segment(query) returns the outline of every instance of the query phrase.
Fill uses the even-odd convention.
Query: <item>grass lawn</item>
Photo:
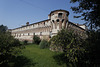
[[[26,62],[26,66],[25,63],[23,63],[24,65],[20,67],[66,67],[66,65],[64,64],[63,65],[58,65],[56,62],[53,58],[53,56],[59,54],[59,53],[50,51],[49,49],[40,49],[38,45],[33,45],[32,43],[31,45],[26,45],[26,48],[22,50],[22,56],[26,57],[27,59],[30,59],[30,62],[27,61],[25,58],[21,60],[26,60],[26,61],[23,62]],[[22,63],[23,61],[21,62]],[[28,63],[30,63],[28,64]],[[20,64],[21,65],[21,64]],[[27,66],[28,65],[28,66]],[[16,67],[17,67],[17,66]]]

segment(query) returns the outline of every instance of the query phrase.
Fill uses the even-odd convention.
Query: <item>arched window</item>
[[[64,22],[64,19],[62,19],[62,22]]]
[[[53,12],[52,17],[54,14]]]
[[[59,19],[55,20],[58,22],[59,22]]]
[[[62,18],[62,14],[64,13],[59,13],[58,16],[58,18]]]
[[[54,20],[51,21],[54,22]]]

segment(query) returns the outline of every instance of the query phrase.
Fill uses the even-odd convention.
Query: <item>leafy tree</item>
[[[82,43],[83,41],[83,39],[79,37],[79,35],[73,33],[73,31],[70,31],[66,29],[63,29],[59,32],[57,32],[59,33],[55,36],[51,38],[50,43],[51,41],[51,46],[53,47],[54,46],[59,49],[59,46],[61,50],[62,49],[65,54],[66,57],[67,55],[67,59],[69,60],[69,62],[75,63],[76,61],[77,63],[80,58],[81,60],[81,56],[84,54],[85,50],[83,47]]]
[[[85,45],[84,46],[86,50],[86,54],[85,52],[82,62],[83,61],[88,65],[90,65],[87,67],[99,67],[100,65],[100,53],[99,55],[100,49],[100,31],[95,31],[91,30],[93,31],[88,31],[87,35],[88,33],[88,37],[84,42]]]
[[[81,16],[76,16],[76,18],[83,17],[83,18],[81,19],[86,21],[85,25],[86,23],[89,27],[90,25],[90,29],[96,28],[100,28],[100,1],[98,0],[71,0],[71,3],[76,3],[77,2],[80,4],[78,6],[72,7],[71,8],[74,12],[75,13],[81,13]]]
[[[7,64],[12,57],[12,56],[16,56],[19,51],[19,48],[20,50],[22,46],[18,40],[13,38],[12,36],[6,33],[0,33],[0,65],[4,64],[5,66],[5,62]]]
[[[7,26],[1,25],[0,26],[0,32],[6,32],[7,28],[8,30]]]
[[[99,55],[100,49],[100,33],[99,29],[98,31],[88,31],[87,33],[88,37],[85,39],[84,40],[79,37],[78,35],[73,33],[74,32],[70,32],[67,30],[61,30],[56,36],[52,37],[50,41],[51,41],[52,48],[53,47],[59,48],[59,46],[61,47],[64,53],[65,54],[62,54],[58,56],[54,56],[55,60],[59,62],[58,63],[62,64],[63,63],[67,63],[65,64],[69,63],[73,63],[74,67],[76,66],[77,67],[99,67],[100,65],[100,53]]]
[[[34,35],[33,39],[33,43],[38,44],[41,42],[40,38],[38,36]]]
[[[71,7],[75,14],[76,13],[82,13],[80,14],[82,15],[77,17],[76,15],[76,18],[81,17],[83,17],[82,20],[85,20],[87,25],[89,26],[91,30],[89,32],[88,30],[87,36],[88,34],[88,38],[84,41],[84,46],[86,50],[86,52],[82,58],[83,59],[79,61],[86,64],[86,65],[90,65],[86,67],[100,67],[100,54],[99,56],[100,48],[100,44],[99,46],[100,40],[100,6],[99,8],[100,4],[100,1],[98,0],[71,0],[71,3],[75,3],[78,2],[79,4],[79,5],[75,7]],[[94,31],[91,29],[95,28],[93,29],[96,30],[97,28],[97,31]]]
[[[21,51],[19,50],[23,48],[24,47],[20,44],[19,40],[13,38],[15,37],[11,36],[8,32],[5,32],[7,27],[6,27],[2,25],[0,27],[0,31],[3,31],[1,32],[0,33],[0,67],[7,67],[7,66],[9,62],[12,58],[12,57],[17,56],[17,54]]]

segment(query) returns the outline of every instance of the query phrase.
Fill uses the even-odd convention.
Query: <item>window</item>
[[[52,16],[54,15],[53,13]]]
[[[59,19],[55,20],[58,22],[59,22]]]
[[[54,22],[54,20],[51,21]]]
[[[40,32],[40,35],[42,35],[42,32]]]
[[[59,13],[58,16],[60,18],[62,18],[62,13]]]
[[[28,37],[30,35],[28,32]]]
[[[45,26],[45,21],[44,24]]]
[[[21,37],[21,34],[19,34],[19,37]]]
[[[49,33],[49,37],[50,39],[52,35],[52,31],[50,31]]]
[[[32,34],[35,35],[35,33]]]
[[[62,22],[64,22],[64,19],[62,19]]]

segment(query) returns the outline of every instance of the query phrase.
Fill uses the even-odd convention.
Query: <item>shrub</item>
[[[38,36],[34,35],[33,39],[33,43],[38,44],[41,42],[40,38]]]
[[[51,38],[50,42],[51,42],[51,45],[50,46],[51,48],[50,48],[52,50],[54,49],[54,50],[59,50],[60,49],[60,50],[63,50],[64,53],[65,53],[65,56],[67,56],[68,60],[71,62],[75,63],[74,62],[78,62],[78,60],[81,56],[84,53],[85,49],[83,47],[82,43],[85,40],[81,39],[77,34],[74,34],[74,32],[70,30],[70,31],[66,29],[62,29],[61,31],[59,31],[57,35]],[[51,46],[52,46],[52,47]],[[54,47],[53,47],[54,46]]]
[[[49,45],[48,41],[44,40],[42,40],[39,45],[40,45],[41,50],[42,49],[50,47],[49,46]]]
[[[28,43],[28,41],[26,40],[24,40],[24,45],[27,45]]]
[[[0,33],[0,67],[3,65],[5,66],[2,67],[8,67],[6,66],[5,65],[6,63],[8,66],[8,62],[12,59],[13,56],[17,56],[20,51],[20,49],[24,48],[23,47],[22,44],[20,44],[19,40],[13,38],[12,36],[5,32],[6,33]]]

